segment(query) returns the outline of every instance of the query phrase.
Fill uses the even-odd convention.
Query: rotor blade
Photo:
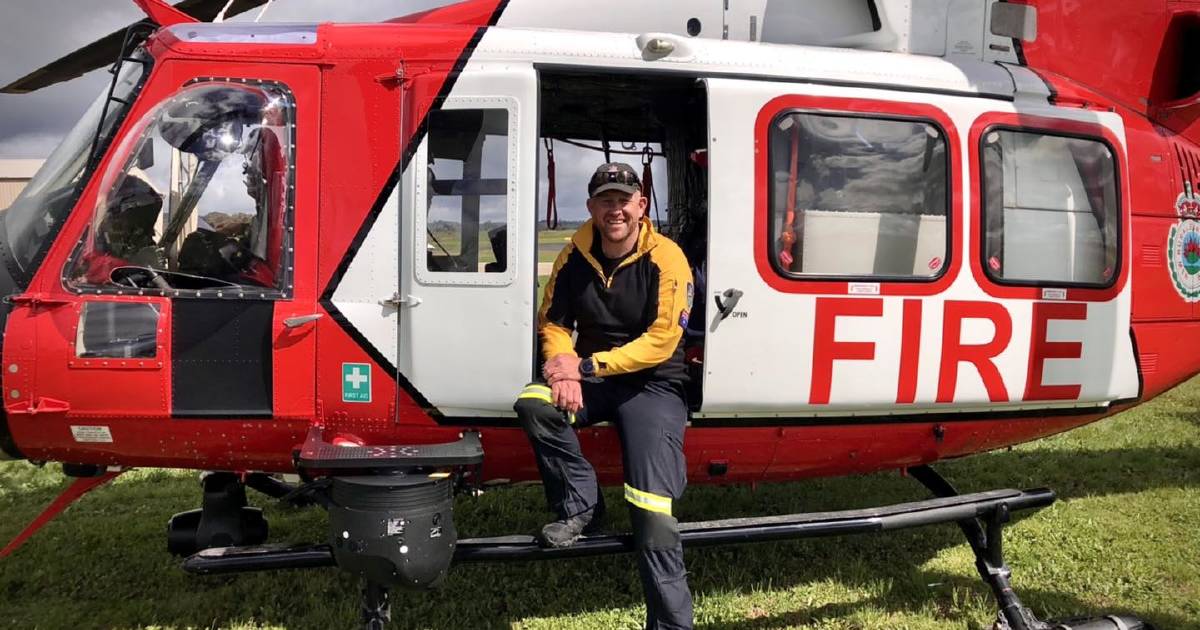
[[[113,63],[119,54],[128,26],[118,30],[45,66],[19,79],[0,89],[0,93],[15,94],[26,93],[81,76],[86,73]],[[229,0],[184,0],[175,5],[176,8],[203,22],[210,22]],[[225,15],[228,18],[264,4],[267,0],[234,0]]]
[[[220,12],[229,0],[184,0],[173,6],[203,22],[211,22]],[[234,0],[226,13],[224,17],[229,18],[264,4],[268,0]]]

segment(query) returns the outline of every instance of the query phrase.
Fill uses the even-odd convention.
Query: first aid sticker
[[[371,403],[371,368],[369,364],[359,363],[342,363],[342,402]]]

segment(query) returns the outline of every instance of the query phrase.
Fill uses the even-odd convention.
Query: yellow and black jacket
[[[643,218],[637,248],[607,275],[602,264],[599,237],[591,220],[582,225],[556,259],[538,316],[543,355],[547,360],[559,354],[568,353],[595,359],[598,376],[631,381],[660,380],[684,382],[687,378],[681,341],[690,314],[693,291],[691,271],[682,250],[671,240],[654,231],[650,222]],[[578,340],[572,345],[572,331],[578,331]]]

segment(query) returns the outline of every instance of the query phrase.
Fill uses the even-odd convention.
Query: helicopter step
[[[468,431],[460,434],[460,440],[452,443],[420,445],[361,445],[325,441],[322,427],[312,426],[297,459],[298,467],[310,470],[322,470],[336,472],[365,469],[380,470],[384,469],[405,470],[479,465],[483,459],[483,451],[478,432]]]

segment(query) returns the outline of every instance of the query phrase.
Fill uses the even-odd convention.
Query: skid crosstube
[[[680,533],[684,546],[693,548],[717,545],[880,532],[981,518],[998,511],[1009,512],[1046,507],[1054,502],[1055,496],[1051,490],[1040,488],[1028,490],[997,490],[866,509],[680,523]],[[456,563],[514,561],[584,557],[634,551],[632,534],[584,536],[568,548],[543,548],[532,536],[522,535],[458,540],[454,558]],[[335,565],[329,545],[301,546],[268,546],[209,549],[193,555],[184,562],[184,569],[190,573],[213,574],[291,568],[311,568]]]

